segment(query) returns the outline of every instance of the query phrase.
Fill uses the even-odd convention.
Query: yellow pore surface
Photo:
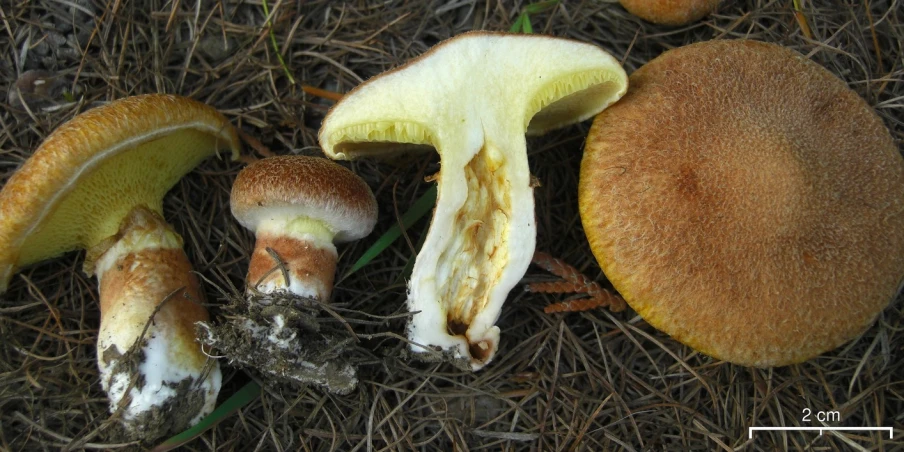
[[[37,151],[9,181],[0,194],[0,289],[4,289],[11,274],[17,268],[79,248],[89,248],[116,233],[122,220],[134,206],[144,205],[159,213],[163,195],[185,174],[193,169],[200,161],[222,149],[231,149],[233,158],[237,156],[239,144],[235,131],[225,118],[209,106],[175,96],[149,95],[129,98],[90,110],[65,124],[47,138]]]

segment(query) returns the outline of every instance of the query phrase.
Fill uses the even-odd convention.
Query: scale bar
[[[752,439],[754,431],[818,431],[821,436],[824,431],[887,431],[889,435],[889,439],[893,439],[893,427],[749,427],[749,438]]]

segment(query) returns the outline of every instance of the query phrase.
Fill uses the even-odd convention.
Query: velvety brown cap
[[[336,241],[356,240],[369,234],[377,220],[377,205],[373,194],[365,182],[350,170],[327,159],[304,156],[278,156],[259,160],[247,166],[237,176],[232,189],[230,202],[233,215],[246,228],[256,231],[258,222],[275,213],[297,215],[322,221],[337,232]]]
[[[679,26],[694,22],[713,12],[718,5],[720,0],[619,0],[620,4],[632,14],[650,22],[666,25]]]
[[[776,45],[750,41],[710,41],[668,51],[631,75],[628,95],[597,117],[590,132],[581,168],[579,201],[583,225],[594,253],[606,275],[631,306],[652,325],[701,352],[743,365],[772,366],[801,362],[859,336],[896,294],[904,277],[904,161],[884,125],[868,104],[828,71],[795,52]]]

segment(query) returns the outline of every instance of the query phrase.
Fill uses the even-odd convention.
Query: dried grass
[[[498,360],[477,374],[458,371],[450,366],[407,361],[401,357],[402,343],[392,336],[363,341],[375,358],[361,369],[361,388],[347,396],[328,395],[314,389],[271,387],[257,400],[186,447],[191,450],[901,450],[904,444],[904,305],[898,299],[860,339],[805,364],[765,370],[737,367],[696,353],[656,331],[631,312],[546,315],[542,311],[556,296],[513,291],[499,321],[503,334]],[[32,69],[51,71],[75,100],[67,103],[59,95],[29,112],[4,102],[0,111],[0,176],[4,181],[53,128],[94,103],[144,92],[180,93],[213,104],[274,153],[319,154],[315,133],[331,102],[303,93],[300,84],[341,92],[420,53],[444,38],[472,29],[507,30],[525,3],[496,1],[388,2],[269,1],[274,38],[298,84],[291,86],[275,55],[261,2],[38,0],[0,3],[0,91],[9,91],[20,72]],[[806,54],[848,82],[886,121],[899,145],[904,141],[904,8],[899,1],[803,1],[812,38],[806,37],[795,19],[790,1],[726,1],[710,19],[679,29],[657,27],[630,16],[614,2],[570,0],[533,18],[534,31],[598,43],[624,62],[629,73],[666,49],[702,40],[744,37],[780,43]],[[81,253],[22,270],[0,303],[0,450],[110,449],[107,404],[98,381],[94,347],[99,319],[96,282],[81,272]],[[205,281],[213,313],[228,295],[239,294],[253,237],[234,222],[228,211],[228,191],[240,164],[209,160],[182,181],[165,199],[166,217],[185,238],[187,252]],[[576,181],[587,123],[529,141],[531,168],[543,185],[537,190],[538,248],[561,258],[607,285],[587,247],[577,212]],[[401,273],[427,223],[422,221],[409,231],[410,243],[402,240],[366,268],[339,282],[333,298],[359,333],[403,332],[405,288]],[[436,159],[427,156],[398,167],[364,160],[350,164],[375,189],[381,208],[379,225],[372,238],[341,247],[340,273],[429,186],[422,178],[438,170]],[[894,427],[895,439],[879,433],[759,433],[749,440],[747,427],[818,425],[802,422],[803,409],[840,411],[844,426]],[[224,365],[225,396],[252,378]],[[532,267],[525,281],[546,279],[544,271]]]

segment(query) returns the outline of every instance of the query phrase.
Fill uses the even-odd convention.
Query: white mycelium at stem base
[[[536,134],[592,117],[622,96],[627,88],[627,77],[615,59],[595,45],[537,35],[514,35],[478,32],[465,34],[441,43],[403,67],[380,75],[353,90],[330,111],[322,126],[319,139],[325,153],[332,158],[349,159],[398,151],[401,144],[435,148],[441,157],[437,204],[428,235],[416,261],[409,285],[408,308],[413,314],[407,331],[414,353],[439,348],[455,361],[477,371],[489,362],[497,350],[500,329],[494,325],[509,291],[517,284],[531,262],[536,236],[533,197],[526,152],[525,133]]]
[[[182,240],[159,215],[143,207],[136,207],[124,221],[118,235],[89,251],[89,266],[91,254],[99,254],[94,271],[98,277],[100,288],[101,322],[98,340],[98,360],[102,386],[109,395],[112,413],[122,406],[122,423],[130,437],[141,437],[144,430],[159,429],[164,432],[170,429],[194,424],[213,410],[221,382],[221,373],[215,360],[208,366],[208,358],[195,338],[195,323],[208,320],[208,313],[201,304],[205,300],[182,247]]]

